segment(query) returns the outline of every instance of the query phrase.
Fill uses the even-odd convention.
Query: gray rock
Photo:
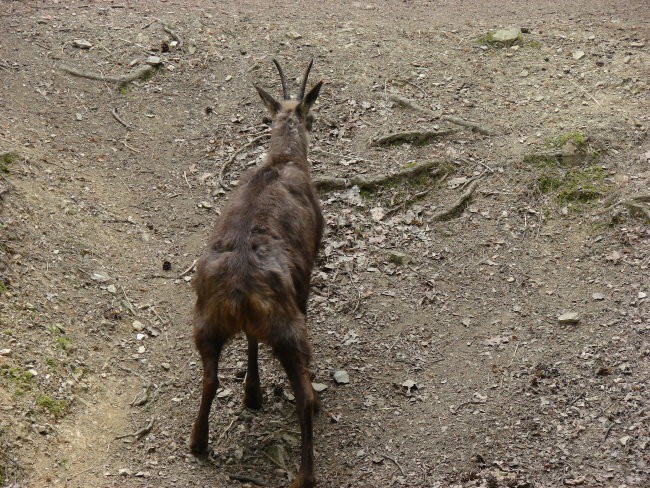
[[[93,47],[93,45],[89,42],[83,39],[77,39],[73,41],[73,45],[78,48],[83,49],[89,49]]]
[[[592,298],[597,301],[600,301],[605,299],[605,296],[601,293],[600,293],[597,292],[592,294]]]
[[[501,29],[494,32],[491,37],[492,42],[499,43],[509,46],[513,44],[521,38],[522,34],[521,29],[514,27],[509,28]]]
[[[575,51],[572,56],[574,60],[579,60],[585,57],[585,52],[580,50],[577,51]]]
[[[157,66],[162,64],[162,61],[160,57],[156,56],[149,56],[146,61],[146,63],[152,66]]]
[[[569,324],[574,324],[579,322],[580,318],[579,314],[576,312],[567,312],[557,317],[560,323]]]
[[[348,384],[350,380],[347,371],[343,370],[339,370],[334,373],[333,377],[334,381],[338,384]]]
[[[102,271],[96,271],[98,272],[94,272],[91,276],[91,279],[100,283],[106,282],[111,280],[111,278],[106,272]]]
[[[408,264],[411,260],[410,256],[404,253],[396,251],[391,251],[388,256],[388,262],[398,265],[403,265]]]
[[[322,383],[312,382],[312,386],[314,390],[315,391],[319,393],[327,389],[327,385],[326,385]]]

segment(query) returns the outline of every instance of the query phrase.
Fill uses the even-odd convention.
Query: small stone
[[[157,66],[162,64],[162,61],[160,57],[156,56],[150,56],[146,59],[146,63],[152,66]]]
[[[169,370],[170,368],[170,364],[166,362],[162,362],[164,363],[161,363],[161,367],[166,370]]]
[[[540,95],[537,95],[534,99],[535,102],[540,102],[544,100],[544,96]]]
[[[579,322],[580,318],[579,314],[576,312],[568,312],[558,316],[558,321],[561,323],[570,324],[574,324]]]
[[[211,203],[207,201],[204,201],[200,203],[199,206],[206,209],[210,209],[213,207]]]
[[[302,38],[302,35],[295,31],[288,31],[286,35],[288,38],[294,40]]]
[[[382,220],[385,215],[385,210],[381,207],[376,207],[370,210],[371,219],[372,217],[373,221],[378,222]]]
[[[145,326],[140,321],[136,320],[132,323],[133,330],[140,331],[144,330]]]
[[[645,42],[639,41],[634,41],[630,43],[630,47],[641,48],[645,47]]]
[[[102,271],[96,271],[98,272],[94,272],[91,276],[91,279],[100,283],[106,282],[111,280],[111,278],[106,272]]]
[[[417,389],[417,387],[416,382],[410,379],[405,381],[400,385],[408,390],[415,389]]]
[[[126,468],[122,468],[118,470],[118,475],[123,476],[130,476],[132,475],[132,471],[130,469]]]
[[[605,296],[601,293],[600,293],[597,292],[592,294],[592,298],[597,301],[601,301],[605,299]]]
[[[638,292],[638,297],[639,299],[643,299],[647,297],[647,293],[643,292]]]
[[[140,333],[136,334],[136,340],[139,341],[140,341],[147,337],[147,335],[145,334]]]
[[[12,350],[8,348],[3,348],[5,349],[0,349],[0,356],[8,356],[11,354]]]
[[[312,382],[312,386],[315,392],[319,393],[327,389],[327,385],[326,385],[322,383]]]
[[[111,284],[106,287],[106,291],[107,291],[112,294],[116,294],[117,293],[117,289],[116,289],[115,285]]]
[[[77,113],[76,112],[75,117],[77,121],[81,121],[83,118],[81,113]]]
[[[338,370],[333,374],[333,378],[336,383],[339,384],[348,384],[350,380],[347,371],[343,370]]]
[[[585,52],[580,50],[576,51],[572,54],[573,59],[578,60],[582,59],[585,55]]]
[[[528,77],[529,75],[529,71],[524,69],[524,70],[521,71],[519,75],[521,77]]]
[[[619,439],[619,443],[624,446],[628,443],[631,437],[632,436],[626,435],[624,436],[623,436]]]
[[[93,45],[89,42],[83,39],[77,39],[73,41],[73,46],[74,46],[81,49],[89,49],[93,47]]]
[[[138,349],[138,353],[141,354],[145,353],[146,349],[145,346],[139,346]]]
[[[515,43],[522,35],[521,29],[514,27],[509,27],[511,28],[501,29],[494,32],[491,37],[493,42],[505,44],[505,45],[509,46]]]
[[[233,392],[231,389],[227,388],[224,389],[217,393],[216,397],[219,398],[226,398],[232,396]]]

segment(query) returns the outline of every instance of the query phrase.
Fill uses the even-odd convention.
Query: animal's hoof
[[[253,410],[257,410],[261,409],[263,402],[263,397],[261,389],[255,390],[246,390],[244,396],[244,404],[246,408]]]
[[[207,433],[203,434],[198,432],[194,425],[190,438],[190,449],[193,455],[200,457],[205,457],[208,452],[208,437]]]
[[[314,477],[309,478],[298,475],[294,480],[290,486],[289,488],[311,488],[315,487],[315,482],[313,478]]]

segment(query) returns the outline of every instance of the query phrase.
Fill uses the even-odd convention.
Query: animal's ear
[[[301,102],[300,106],[304,115],[308,113],[319,95],[320,90],[323,84],[322,80],[316,84],[307,94]]]
[[[255,85],[254,86],[256,89],[262,100],[272,116],[275,116],[280,109],[280,103],[276,100],[272,96],[259,86]]]

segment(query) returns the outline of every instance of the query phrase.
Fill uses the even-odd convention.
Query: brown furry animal
[[[219,383],[217,374],[219,355],[227,340],[242,331],[248,339],[248,366],[245,384],[244,404],[250,408],[261,408],[262,396],[258,370],[258,342],[268,343],[284,368],[294,389],[302,439],[300,471],[290,488],[309,488],[314,486],[312,417],[319,407],[319,401],[311,385],[309,367],[311,351],[306,324],[306,315],[311,273],[322,238],[323,219],[307,160],[308,133],[312,122],[310,109],[316,100],[323,82],[319,82],[305,95],[305,88],[313,60],[306,70],[298,99],[292,100],[288,94],[285,77],[279,64],[274,60],[280,74],[284,97],[279,102],[260,87],[254,86],[273,117],[269,152],[264,165],[243,175],[239,186],[223,210],[209,242],[207,250],[198,262],[193,282],[197,297],[194,313],[194,340],[203,362],[203,390],[198,416],[193,426],[190,443],[192,452],[198,455],[205,454],[208,446],[208,415]]]

